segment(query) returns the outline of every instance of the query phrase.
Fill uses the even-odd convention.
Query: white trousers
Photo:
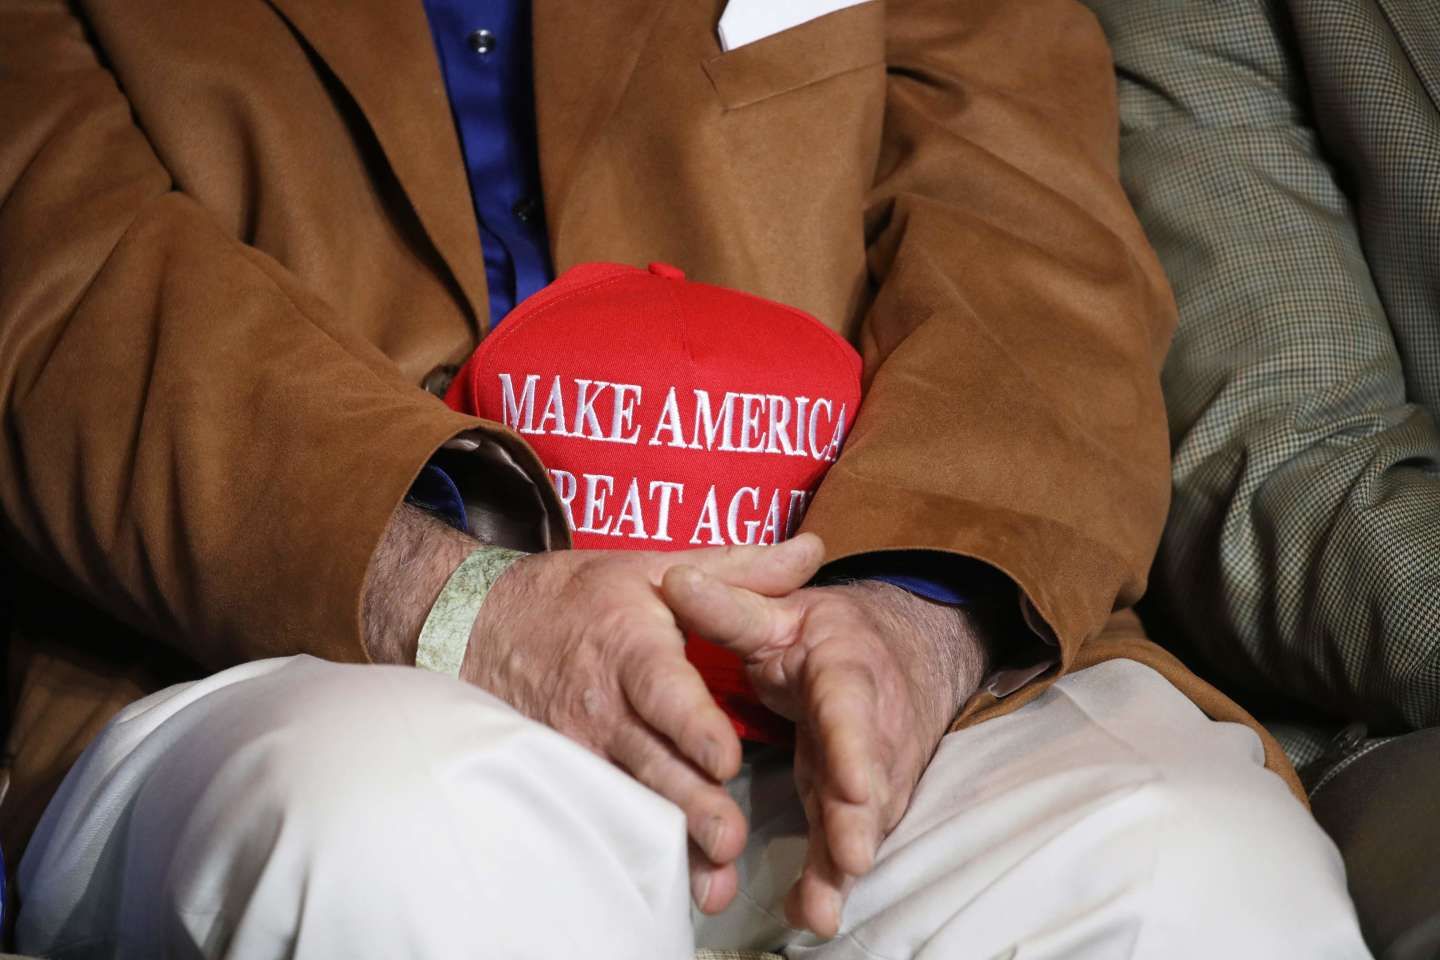
[[[573,958],[684,960],[699,945],[770,948],[813,960],[1117,958],[1367,958],[1336,849],[1276,777],[1262,767],[1259,741],[1246,727],[1209,721],[1158,674],[1131,661],[1110,662],[1066,678],[1021,711],[945,738],[905,816],[846,905],[841,935],[827,944],[785,928],[779,904],[804,859],[804,822],[782,751],[752,753],[732,789],[752,819],[753,835],[741,862],[742,893],[726,914],[693,922],[688,897],[685,826],[678,809],[583,749],[476,688],[410,668],[337,665],[300,657],[248,664],[155,694],[127,708],[84,755],[52,802],[20,868],[19,948],[56,957]]]

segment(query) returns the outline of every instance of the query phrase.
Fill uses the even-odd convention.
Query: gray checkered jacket
[[[1440,723],[1440,264],[1440,0],[1089,0],[1114,45],[1120,88],[1123,171],[1128,190],[1173,282],[1182,320],[1165,372],[1174,455],[1175,500],[1152,580],[1152,631],[1227,688],[1265,709],[1304,704],[1383,729]]]

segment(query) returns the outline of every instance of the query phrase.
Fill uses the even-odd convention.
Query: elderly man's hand
[[[802,590],[785,597],[765,597],[723,583],[694,566],[678,566],[664,575],[663,594],[682,624],[744,656],[757,692],[766,705],[797,722],[796,780],[811,829],[806,864],[786,903],[790,923],[832,937],[838,930],[843,902],[855,879],[871,869],[880,842],[898,822],[926,765],[963,701],[976,689],[986,665],[985,647],[965,611],[930,603],[893,586],[872,582]]]
[[[711,864],[692,872],[692,885],[700,908],[713,912],[724,908],[737,887],[733,861],[743,849],[748,828],[741,810],[721,784],[740,768],[740,744],[731,724],[684,653],[684,637],[659,591],[663,576],[679,563],[752,596],[784,596],[802,586],[816,573],[824,548],[815,536],[804,536],[771,547],[734,547],[667,553],[603,551],[566,551],[537,554],[518,561],[496,581],[476,621],[461,676],[497,695],[525,714],[552,727],[613,762],[684,810],[691,839]]]

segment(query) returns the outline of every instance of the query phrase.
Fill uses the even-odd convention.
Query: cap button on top
[[[659,262],[653,262],[648,265],[648,269],[650,273],[656,276],[668,279],[679,280],[685,279],[685,275],[684,271],[672,265]]]

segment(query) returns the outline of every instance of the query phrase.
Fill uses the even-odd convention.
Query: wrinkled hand
[[[519,560],[497,579],[476,620],[460,675],[614,763],[683,809],[700,868],[692,868],[692,885],[700,908],[714,913],[733,898],[737,880],[733,861],[744,848],[748,824],[722,784],[740,769],[740,744],[732,726],[684,654],[684,636],[660,594],[662,578],[679,563],[701,572],[711,581],[756,597],[788,594],[808,582],[820,564],[824,547],[816,536],[804,536],[770,547],[730,547],[668,553],[613,551],[562,551],[538,554]]]
[[[786,899],[788,922],[828,937],[838,933],[843,902],[855,880],[871,869],[880,843],[901,819],[917,781],[963,701],[976,689],[985,666],[984,647],[965,611],[927,602],[893,586],[872,582],[805,589],[788,596],[767,597],[723,583],[694,566],[673,567],[662,580],[663,595],[682,624],[741,655],[761,701],[797,724],[796,780],[810,830],[805,869]]]

